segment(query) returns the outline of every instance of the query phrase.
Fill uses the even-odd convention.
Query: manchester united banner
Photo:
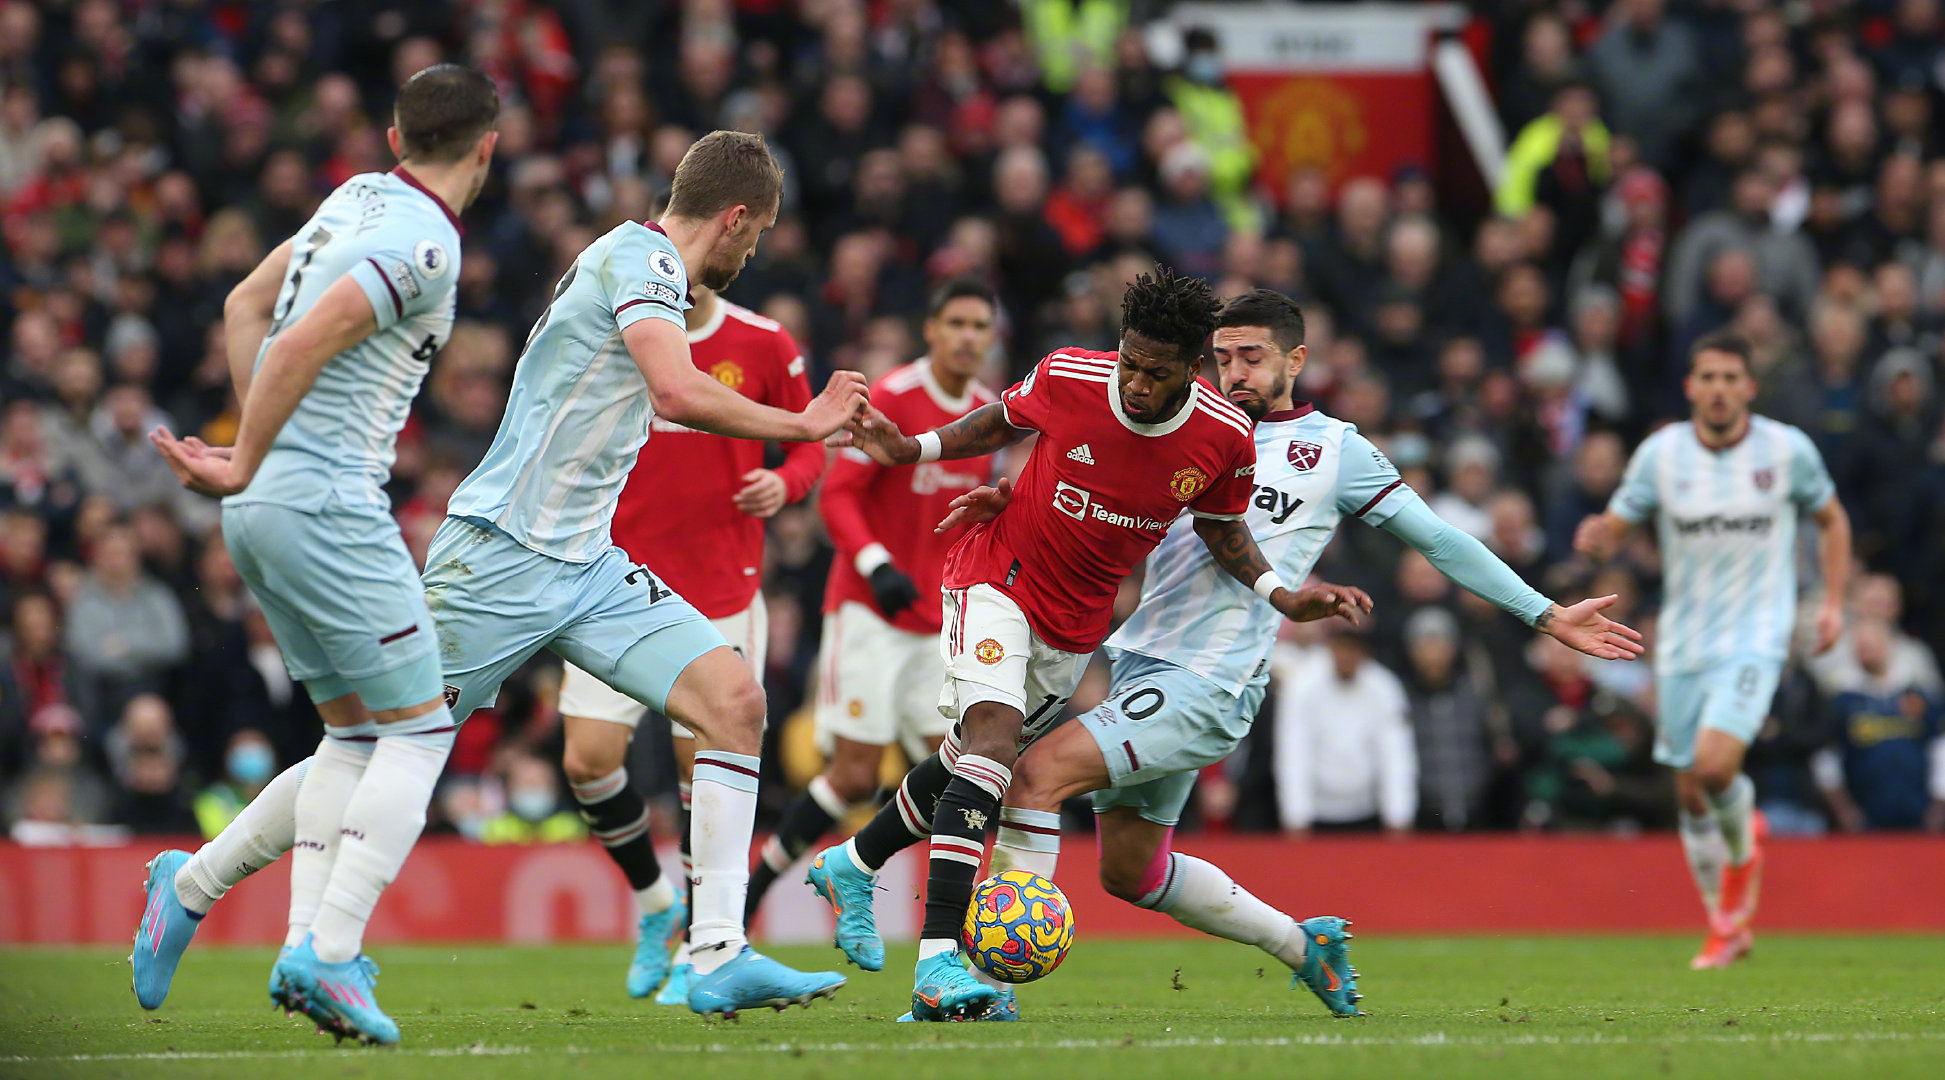
[[[1288,173],[1297,166],[1318,166],[1334,185],[1356,175],[1385,175],[1402,164],[1430,166],[1434,153],[1435,87],[1430,65],[1433,30],[1462,23],[1464,12],[1454,4],[1364,4],[1348,6],[1283,3],[1249,4],[1190,3],[1174,7],[1168,19],[1176,28],[1205,27],[1215,34],[1227,79],[1243,102],[1250,137],[1259,154],[1258,183],[1279,194]]]

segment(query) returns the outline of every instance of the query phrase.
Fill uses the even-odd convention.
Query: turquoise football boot
[[[730,1019],[741,1009],[768,1007],[780,1012],[790,1004],[809,1005],[815,998],[832,998],[847,980],[834,972],[800,972],[762,955],[745,944],[735,957],[707,974],[693,973],[687,1002],[693,1012],[707,1016],[718,1014]]]
[[[999,1003],[1000,992],[976,979],[965,966],[957,950],[919,961],[916,967],[911,1014],[915,1022],[952,1022],[978,1018]]]
[[[656,1005],[687,1005],[690,986],[694,977],[693,965],[687,963],[672,965],[668,978],[661,991],[655,998]]]
[[[967,1022],[1016,1022],[1020,1020],[1020,1016],[1015,989],[1010,986],[998,989],[999,999],[982,1012],[967,1018]],[[918,1022],[911,1011],[899,1016],[897,1023],[909,1023]]]
[[[628,971],[627,992],[631,998],[644,998],[655,992],[670,975],[673,951],[687,927],[688,915],[686,900],[678,891],[671,905],[662,912],[642,915],[638,922],[638,942]]]
[[[183,906],[177,897],[173,883],[178,869],[191,857],[187,851],[172,849],[161,852],[148,863],[145,882],[146,904],[135,937],[131,959],[134,991],[142,1008],[152,1010],[159,1008],[167,997],[180,960],[204,917]]]
[[[1352,922],[1337,917],[1323,916],[1306,919],[1299,923],[1299,930],[1306,935],[1306,952],[1303,966],[1293,973],[1291,988],[1307,987],[1322,1001],[1334,1016],[1364,1016],[1357,1004],[1364,996],[1357,991],[1357,970],[1348,962],[1349,940],[1355,936],[1347,931]]]
[[[813,860],[806,879],[816,892],[830,903],[836,917],[834,941],[852,963],[866,971],[883,970],[885,955],[884,943],[876,930],[873,897],[876,877],[858,868],[842,844],[821,851]]]
[[[310,936],[281,958],[273,971],[291,1002],[309,1017],[328,1016],[336,1022],[336,1027],[320,1022],[320,1028],[337,1036],[340,1041],[347,1036],[365,1044],[397,1045],[400,1037],[396,1023],[379,1009],[375,999],[375,980],[380,970],[375,962],[363,955],[342,963],[325,963],[316,957]]]

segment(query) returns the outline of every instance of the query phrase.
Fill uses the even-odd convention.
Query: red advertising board
[[[1379,839],[1184,838],[1179,848],[1221,865],[1246,887],[1294,914],[1334,913],[1357,919],[1361,934],[1699,931],[1701,912],[1676,838],[1467,836]],[[422,842],[378,907],[370,933],[373,942],[628,940],[635,922],[631,894],[602,851],[592,844],[488,848],[448,838]],[[1847,932],[1945,930],[1945,841],[1923,835],[1772,842],[1760,925],[1773,930],[1813,931],[1839,921]],[[0,844],[0,943],[127,944],[141,912],[143,865],[159,846],[56,849]],[[1107,897],[1096,884],[1094,842],[1080,835],[1066,842],[1057,879],[1074,903],[1080,935],[1149,937],[1189,933],[1168,918]],[[288,864],[282,863],[237,887],[209,916],[198,940],[270,944],[282,939],[288,892]],[[832,925],[828,908],[797,881],[786,879],[770,896],[755,935],[772,941],[828,941]],[[878,897],[881,930],[894,941],[915,938],[922,917],[923,848],[904,853],[887,868]]]

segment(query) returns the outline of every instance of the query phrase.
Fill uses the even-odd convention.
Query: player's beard
[[[725,267],[705,265],[698,282],[713,291],[721,293],[740,275],[741,264]]]
[[[1271,410],[1272,404],[1285,396],[1289,387],[1288,375],[1279,375],[1273,383],[1268,397],[1264,397],[1252,388],[1246,386],[1238,388],[1247,392],[1246,396],[1240,399],[1233,396],[1229,397],[1230,402],[1243,410],[1253,422],[1260,422]]]

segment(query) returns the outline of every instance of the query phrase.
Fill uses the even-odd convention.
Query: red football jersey
[[[1010,424],[1040,433],[1008,506],[994,521],[973,526],[949,554],[944,582],[950,589],[990,583],[1018,603],[1043,641],[1069,652],[1092,652],[1109,632],[1114,599],[1120,582],[1157,546],[1183,509],[1205,517],[1240,518],[1248,507],[1254,484],[1255,448],[1250,418],[1199,377],[1188,402],[1172,419],[1150,426],[1129,421],[1122,408],[1116,375],[1117,353],[1067,349],[1045,357],[1028,377],[1001,395]]]
[[[934,526],[948,514],[951,499],[989,481],[993,464],[990,456],[896,467],[881,466],[856,449],[842,451],[833,463],[819,497],[820,509],[837,552],[827,584],[824,611],[833,613],[845,600],[863,603],[882,616],[865,576],[856,569],[857,555],[876,543],[918,588],[918,600],[890,620],[893,625],[912,632],[935,633],[941,628],[941,581],[947,553],[960,534],[935,535]],[[998,400],[992,392],[975,381],[961,398],[949,398],[933,376],[929,360],[921,359],[891,371],[872,387],[871,402],[905,433],[924,432],[949,424],[975,409]]]
[[[651,421],[651,433],[618,500],[612,532],[614,543],[651,569],[708,618],[720,618],[745,610],[759,588],[765,521],[737,510],[732,497],[747,484],[744,474],[764,466],[765,443],[700,432],[657,417]],[[752,400],[781,409],[801,411],[812,397],[801,351],[779,323],[721,299],[716,314],[709,324],[688,335],[692,359],[698,368]],[[777,471],[785,479],[788,502],[806,497],[824,468],[826,455],[821,443],[784,443],[785,461]]]

